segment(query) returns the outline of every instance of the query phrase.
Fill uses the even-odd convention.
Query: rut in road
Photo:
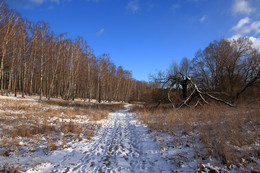
[[[148,129],[129,113],[129,106],[124,110],[109,114],[107,123],[103,123],[98,133],[86,147],[84,154],[76,163],[68,165],[70,157],[74,157],[73,151],[63,160],[52,169],[53,172],[150,172],[171,172],[165,160],[162,159],[160,150],[157,143],[153,140],[152,136],[148,134]]]

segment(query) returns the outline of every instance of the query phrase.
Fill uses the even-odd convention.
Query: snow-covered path
[[[129,113],[128,108],[125,110],[116,112],[110,114],[108,120],[104,123],[102,125],[98,133],[90,142],[85,144],[85,146],[76,147],[65,154],[63,152],[63,157],[57,160],[56,164],[50,163],[44,166],[42,165],[35,170],[50,172],[116,172],[164,172],[171,172],[169,167],[165,161],[161,158],[161,151],[158,146],[157,142],[153,140],[152,136],[148,134],[148,129]],[[54,152],[52,159],[59,155],[59,152]]]

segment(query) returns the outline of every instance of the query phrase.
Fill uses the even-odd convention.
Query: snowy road
[[[34,172],[35,170],[43,172],[109,172],[154,172],[158,173],[163,172],[171,172],[169,167],[166,162],[162,159],[160,150],[157,143],[153,140],[152,136],[148,134],[148,129],[129,113],[129,107],[126,107],[126,110],[116,112],[110,114],[108,120],[104,123],[102,125],[96,136],[92,138],[92,140],[84,146],[80,145],[68,150],[66,154],[63,153],[63,157],[59,156],[59,151],[53,153],[53,157],[49,156],[52,160],[57,157],[56,164],[52,163],[42,165],[36,169],[29,171],[30,172]]]

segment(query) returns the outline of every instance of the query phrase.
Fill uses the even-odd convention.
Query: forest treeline
[[[53,97],[60,97],[64,99],[73,99],[77,97],[85,99],[92,99],[112,101],[141,101],[146,100],[146,97],[150,95],[151,89],[148,83],[140,81],[134,80],[130,71],[124,70],[121,66],[117,67],[112,63],[108,54],[104,54],[98,57],[93,54],[93,50],[88,45],[86,41],[79,37],[76,40],[66,39],[64,34],[57,35],[51,31],[48,23],[41,21],[34,23],[22,17],[14,10],[10,10],[3,0],[0,0],[0,54],[1,62],[0,67],[1,95],[20,92],[22,96],[27,95],[39,95],[41,100],[43,96],[49,99]]]

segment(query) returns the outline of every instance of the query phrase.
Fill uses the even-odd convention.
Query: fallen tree
[[[213,95],[208,92],[203,91],[193,80],[190,76],[186,76],[181,74],[181,73],[176,74],[178,75],[173,76],[169,76],[166,81],[161,81],[163,88],[167,83],[168,87],[165,89],[169,91],[167,91],[167,95],[162,98],[162,99],[158,100],[158,103],[156,107],[158,107],[166,97],[171,104],[172,108],[180,108],[184,106],[193,107],[191,106],[196,107],[199,105],[205,104],[209,105],[211,102],[207,101],[207,99],[213,100],[213,101],[222,103],[230,107],[236,107],[237,105],[218,97]],[[258,72],[258,75],[254,78],[246,83],[246,84],[237,94],[236,100],[237,99],[238,99],[241,94],[256,83],[259,82],[260,76],[260,72]],[[182,90],[182,101],[180,102],[176,101],[172,98],[172,94],[173,90],[177,91],[178,90]],[[221,92],[214,92],[216,93],[228,96],[228,94]],[[196,99],[197,99],[194,105],[189,104]],[[191,91],[188,96],[188,89]]]

